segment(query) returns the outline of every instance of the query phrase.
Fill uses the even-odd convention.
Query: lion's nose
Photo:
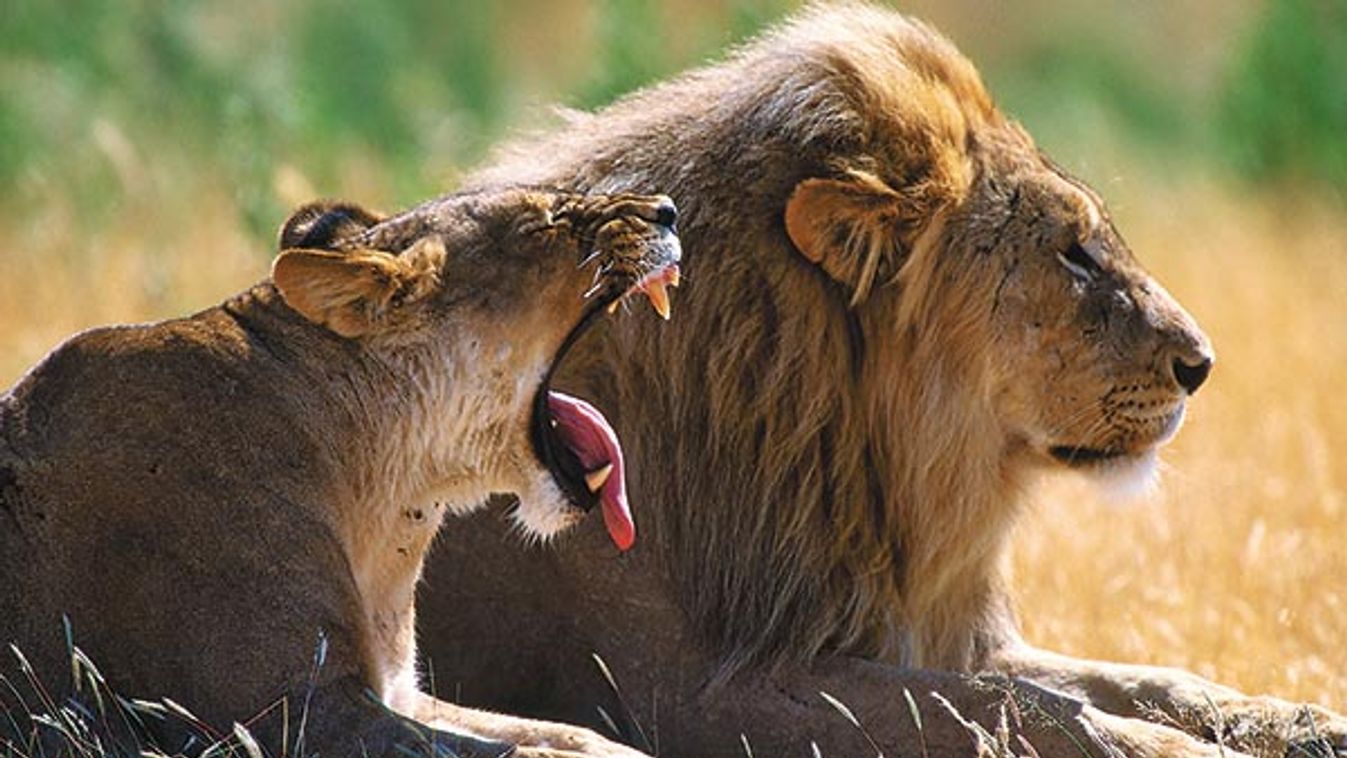
[[[1212,358],[1208,355],[1197,355],[1189,357],[1176,357],[1172,363],[1172,370],[1174,377],[1180,386],[1190,395],[1194,394],[1208,377],[1213,364]]]

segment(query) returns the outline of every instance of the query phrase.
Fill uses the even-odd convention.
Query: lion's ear
[[[323,250],[335,250],[338,242],[352,238],[369,228],[383,221],[385,217],[352,203],[335,201],[320,201],[304,205],[294,212],[282,226],[278,236],[278,250],[301,248]]]
[[[324,326],[345,337],[359,337],[376,332],[399,321],[408,308],[432,292],[440,282],[446,256],[444,245],[438,236],[424,238],[400,256],[376,250],[359,250],[343,253],[304,249],[286,250],[274,261],[272,273],[274,282],[287,304],[310,321]]]
[[[787,203],[784,217],[787,234],[801,254],[851,290],[853,306],[863,301],[875,283],[887,281],[896,276],[925,220],[935,212],[940,202],[931,196],[930,185],[923,184],[906,191],[895,190],[869,171],[849,170],[840,178],[812,178],[803,180],[796,185]]]

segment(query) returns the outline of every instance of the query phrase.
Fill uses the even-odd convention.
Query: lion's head
[[[1002,121],[957,129],[958,141],[926,140],[936,180],[923,179],[913,191],[909,178],[886,172],[883,163],[840,166],[824,178],[808,178],[797,184],[783,214],[788,234],[800,252],[848,289],[855,309],[890,326],[888,336],[880,325],[877,339],[892,341],[901,354],[932,340],[944,354],[937,359],[949,367],[944,381],[958,382],[986,404],[1007,457],[1024,456],[1089,472],[1134,471],[1144,479],[1154,470],[1155,450],[1174,435],[1183,419],[1186,400],[1205,381],[1213,361],[1210,344],[1190,316],[1140,267],[1111,221],[1099,196],[1044,157],[1022,131]],[[894,134],[892,144],[913,144]]]
[[[366,343],[373,352],[405,365],[430,364],[426,372],[406,371],[434,383],[464,383],[477,373],[488,377],[485,387],[448,387],[454,397],[478,393],[451,404],[444,434],[460,433],[465,425],[451,416],[480,417],[472,440],[448,440],[447,445],[489,460],[482,467],[486,485],[520,496],[516,518],[527,534],[544,538],[575,522],[582,511],[600,503],[613,539],[624,550],[634,540],[620,445],[603,414],[587,402],[549,389],[552,368],[584,332],[628,295],[642,291],[665,319],[670,314],[666,285],[677,285],[680,249],[673,228],[677,212],[667,196],[587,195],[532,187],[513,187],[487,192],[451,194],[387,219],[350,203],[320,202],[298,209],[283,226],[273,277],[284,300],[300,314],[344,337]],[[488,407],[502,401],[514,421],[503,430]],[[477,504],[486,493],[473,489],[463,505]]]

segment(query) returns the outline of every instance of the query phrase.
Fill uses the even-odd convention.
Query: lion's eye
[[[1065,251],[1057,254],[1057,258],[1068,271],[1075,277],[1084,281],[1092,281],[1101,271],[1098,260],[1078,242],[1073,241]]]

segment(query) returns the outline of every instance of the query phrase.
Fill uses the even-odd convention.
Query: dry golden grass
[[[57,201],[20,220],[12,218],[0,228],[0,353],[0,385],[8,386],[61,340],[78,331],[96,325],[147,320],[182,315],[219,302],[229,294],[266,275],[269,257],[234,223],[238,216],[227,198],[184,187],[180,202],[160,207],[150,202],[123,208],[112,222],[97,233],[81,233],[77,211]]]
[[[1303,207],[1294,200],[1247,199],[1226,191],[1188,184],[1120,197],[1111,189],[1119,223],[1142,259],[1198,318],[1216,343],[1219,366],[1191,409],[1190,423],[1168,454],[1169,470],[1160,496],[1126,507],[1097,504],[1087,490],[1067,481],[1050,483],[1019,534],[1016,561],[1022,614],[1029,638],[1040,645],[1084,656],[1179,665],[1247,690],[1313,701],[1341,709],[1347,701],[1347,482],[1347,406],[1339,389],[1347,374],[1347,217],[1327,208]],[[55,199],[37,214],[0,225],[0,384],[8,385],[62,338],[86,326],[183,314],[214,303],[265,274],[272,252],[240,232],[229,198],[204,185],[150,192],[97,234],[77,232],[75,214]]]

